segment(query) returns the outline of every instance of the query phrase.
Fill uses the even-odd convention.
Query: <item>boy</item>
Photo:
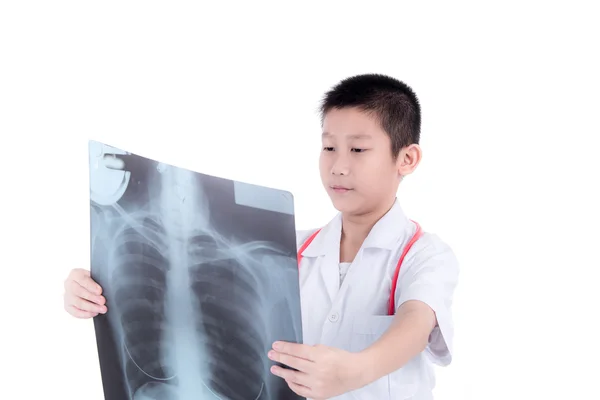
[[[321,180],[339,214],[322,229],[297,233],[299,260],[304,344],[276,342],[267,357],[292,368],[272,367],[272,373],[284,379],[294,392],[311,399],[400,399],[431,400],[434,378],[431,363],[445,366],[451,363],[453,328],[450,308],[458,277],[458,264],[452,250],[435,235],[422,232],[419,225],[406,217],[395,196],[401,180],[416,169],[421,159],[420,138],[420,105],[413,91],[404,83],[384,75],[360,75],[343,80],[325,95],[321,109],[323,147],[320,159]],[[76,268],[65,282],[65,309],[75,317],[88,318],[107,311],[100,287],[92,281],[88,271]]]

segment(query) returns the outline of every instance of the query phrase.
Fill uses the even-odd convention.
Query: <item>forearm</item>
[[[365,385],[370,383],[401,368],[409,361],[423,351],[427,346],[430,334],[436,324],[435,312],[428,306],[420,301],[410,301],[405,303],[399,308],[389,329],[372,345],[358,354],[363,367],[362,380]]]

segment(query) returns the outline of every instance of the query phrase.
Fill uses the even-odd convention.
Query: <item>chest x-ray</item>
[[[267,353],[274,340],[302,342],[293,199],[288,192],[221,179],[168,165],[93,141],[90,145],[91,267],[92,276],[103,288],[109,312],[94,319],[105,399],[110,400],[298,399],[283,380],[271,374]]]

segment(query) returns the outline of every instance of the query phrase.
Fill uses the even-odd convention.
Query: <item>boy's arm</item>
[[[358,354],[366,368],[360,373],[367,384],[401,368],[413,358],[424,351],[434,363],[443,366],[448,365],[452,358],[453,326],[451,308],[455,288],[457,284],[459,272],[458,262],[452,250],[436,237],[431,243],[417,251],[399,281],[395,301],[399,306],[388,330],[374,344]]]
[[[390,327],[377,342],[358,354],[359,364],[363,366],[360,379],[363,385],[368,384],[401,368],[409,361],[423,351],[428,345],[430,335],[438,322],[434,312],[427,304],[417,300],[411,300],[404,303],[399,307]]]

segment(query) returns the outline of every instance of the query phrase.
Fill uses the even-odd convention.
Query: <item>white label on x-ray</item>
[[[290,192],[234,181],[235,203],[241,205],[276,212],[294,215],[294,201],[293,196]]]

